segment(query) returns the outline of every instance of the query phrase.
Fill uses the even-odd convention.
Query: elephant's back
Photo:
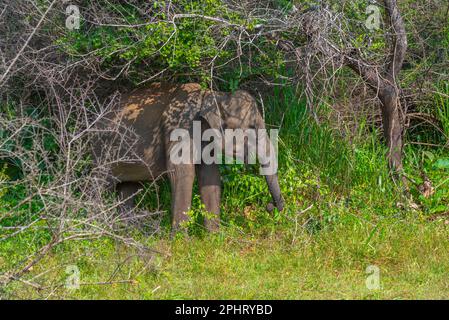
[[[184,106],[190,97],[196,92],[201,92],[201,86],[195,83],[181,84],[153,83],[146,87],[137,89],[127,94],[122,95],[118,116],[123,123],[131,125],[138,131],[141,129],[155,126],[161,118],[164,111],[170,112],[174,105]]]
[[[138,132],[141,126],[146,127],[155,125],[159,120],[162,114],[169,104],[173,94],[176,88],[161,84],[153,84],[147,87],[135,90],[127,94],[122,95],[120,103],[119,111],[117,115],[120,119],[123,122],[134,127]]]

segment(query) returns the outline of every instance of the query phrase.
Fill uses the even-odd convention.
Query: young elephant
[[[121,197],[129,199],[128,205],[132,204],[132,195],[136,193],[142,181],[151,181],[163,174],[167,174],[170,180],[172,197],[171,203],[172,219],[172,226],[175,231],[188,217],[186,213],[191,206],[192,190],[196,171],[201,198],[207,211],[213,214],[213,218],[205,220],[206,228],[211,231],[219,229],[219,221],[221,182],[218,164],[202,161],[194,163],[174,163],[169,156],[178,142],[170,139],[173,129],[184,129],[191,134],[194,121],[201,121],[202,129],[212,128],[222,131],[226,129],[264,129],[265,125],[253,97],[245,91],[238,91],[233,94],[204,90],[197,84],[189,84],[175,85],[155,83],[145,88],[136,90],[122,97],[119,109],[113,118],[109,119],[115,122],[120,121],[125,127],[129,127],[140,138],[132,148],[142,161],[138,163],[120,162],[113,166],[112,175],[120,182],[117,187]],[[280,210],[284,208],[276,173],[266,175],[266,181],[275,206]],[[97,144],[93,154],[100,154],[105,145]],[[267,137],[266,142],[269,148],[273,147]],[[273,204],[269,204],[269,208],[273,209]],[[234,149],[234,153],[239,150]]]

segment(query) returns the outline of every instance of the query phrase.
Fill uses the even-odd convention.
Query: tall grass
[[[440,123],[446,138],[449,138],[449,82],[442,82],[437,88],[438,92],[435,96],[436,116]]]

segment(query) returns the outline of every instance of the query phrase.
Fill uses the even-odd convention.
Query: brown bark
[[[391,38],[392,42],[390,54],[390,61],[386,71],[386,83],[382,90],[380,90],[378,95],[382,105],[382,113],[385,139],[389,149],[388,157],[391,168],[397,172],[401,172],[403,168],[402,161],[403,133],[403,125],[401,117],[401,107],[399,94],[400,90],[400,85],[397,80],[397,76],[402,68],[407,48],[407,38],[404,23],[397,4],[397,0],[384,0],[384,3],[392,33]]]
[[[400,104],[396,86],[388,85],[387,87],[379,91],[378,96],[382,104],[381,109],[384,134],[385,141],[388,147],[388,157],[390,168],[396,172],[401,172],[403,168],[402,161],[402,157],[403,137],[402,133],[403,129],[402,120],[400,114]]]

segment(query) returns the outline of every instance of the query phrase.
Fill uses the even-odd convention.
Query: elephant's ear
[[[227,99],[223,93],[213,92],[208,92],[204,94],[200,115],[203,118],[208,122],[209,126],[213,129],[217,129],[221,131],[223,129],[222,124],[223,113],[224,111],[222,105],[224,99]]]

